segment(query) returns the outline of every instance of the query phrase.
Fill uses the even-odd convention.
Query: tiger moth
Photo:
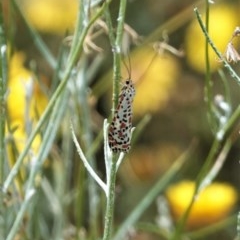
[[[118,100],[118,104],[113,116],[113,118],[109,128],[108,133],[109,146],[114,153],[124,152],[126,153],[130,150],[131,146],[131,140],[132,118],[132,107],[133,99],[135,95],[135,89],[133,83],[131,79],[127,79],[129,80],[126,80],[122,87]]]

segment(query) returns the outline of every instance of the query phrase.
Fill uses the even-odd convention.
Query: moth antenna
[[[126,63],[124,59],[123,62],[123,63],[128,73],[128,79],[131,79],[131,69],[132,71],[131,67],[131,63],[129,54],[127,54],[128,64],[128,65]],[[129,65],[129,68],[128,66]]]

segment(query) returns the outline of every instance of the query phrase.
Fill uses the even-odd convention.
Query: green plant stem
[[[4,168],[5,148],[5,130],[6,110],[6,94],[7,78],[8,74],[7,53],[7,47],[4,28],[3,17],[1,13],[2,13],[2,9],[0,9],[0,61],[1,65],[0,74],[0,182],[1,186],[3,184],[4,174]],[[1,7],[3,5],[1,4],[0,4]]]
[[[105,217],[104,233],[103,240],[111,240],[111,236],[113,221],[114,209],[115,193],[115,189],[117,169],[117,161],[115,153],[111,162],[110,175],[109,182],[107,183],[108,187],[106,208]]]
[[[222,80],[223,84],[224,92],[223,94],[226,102],[227,102],[229,106],[232,106],[231,94],[230,89],[229,83],[227,78],[223,70],[224,69],[219,69],[218,72],[219,75],[221,80]],[[232,111],[232,110],[231,108],[229,111],[229,115]]]
[[[91,27],[87,24],[89,24],[89,15],[88,17],[89,11],[89,2],[86,0],[81,0],[80,2],[79,0],[78,13],[77,21],[76,25],[72,41],[72,45],[75,46],[77,46],[79,41],[80,36],[81,38],[81,33],[82,29],[84,29],[88,28],[87,26]],[[74,56],[74,54],[77,59],[81,53],[80,50],[80,49],[75,48],[71,48],[70,51],[70,56]],[[84,43],[83,41],[82,45]]]
[[[114,73],[113,80],[113,94],[114,92],[113,99],[114,106],[113,110],[116,109],[118,102],[119,88],[119,84],[121,77],[121,64],[122,44],[122,40],[124,27],[125,21],[125,16],[126,10],[127,0],[121,0],[120,2],[118,18],[117,20],[118,22],[116,36],[115,45],[113,49],[114,62],[113,69],[113,75]]]
[[[36,192],[32,189],[28,189],[28,191],[26,193],[25,198],[18,212],[13,225],[6,239],[7,240],[13,240],[15,238],[16,234],[17,231],[22,220],[24,214],[27,210],[29,207],[30,202],[32,198],[35,193]]]
[[[106,22],[108,26],[109,36],[109,38],[113,53],[113,75],[112,100],[113,101],[112,108],[112,113],[114,113],[118,103],[119,87],[119,82],[121,77],[120,74],[121,74],[120,71],[121,71],[119,61],[117,60],[117,56],[115,44],[116,40],[115,39],[114,29],[112,23],[109,6],[106,9],[105,14]]]
[[[85,70],[86,60],[84,57],[83,62],[83,66],[79,73],[79,77],[78,81],[82,82],[81,83],[81,86],[79,94],[80,96],[79,98],[80,100],[82,116],[81,119],[82,131],[84,147],[86,149],[91,149],[93,139],[90,120],[90,112],[88,100],[88,92],[87,90],[88,88],[86,80],[86,72]],[[98,225],[98,212],[99,196],[97,187],[95,181],[92,176],[88,173],[88,183],[89,205],[89,222],[90,226],[89,226],[91,238],[96,240],[99,226]],[[88,153],[87,158],[89,162],[89,163],[94,170],[96,169],[96,160],[92,154]]]
[[[212,99],[213,101],[212,92],[212,86],[213,84],[211,78],[211,74],[209,56],[209,45],[208,40],[209,39],[205,38],[205,56],[206,72],[205,76],[204,95],[204,99],[206,103],[207,107],[207,113],[208,119],[212,127],[214,128],[215,124],[213,116],[214,113],[212,107]],[[206,8],[205,15],[206,17],[205,22],[206,30],[208,33],[209,29],[209,1],[207,0],[205,2]]]
[[[118,16],[118,20],[116,36],[115,38],[114,31],[109,8],[106,8],[105,14],[106,20],[108,26],[110,43],[112,47],[113,55],[113,98],[112,96],[113,102],[113,113],[116,108],[118,103],[119,89],[119,84],[121,77],[121,61],[122,45],[122,41],[124,26],[125,17],[127,0],[121,0],[120,3]]]
[[[77,149],[79,156],[88,172],[91,176],[98,184],[102,189],[107,196],[107,189],[106,185],[99,177],[91,166],[88,162],[88,161],[85,156],[77,140],[77,138],[73,130],[72,124],[70,124],[72,135],[73,141]]]
[[[101,8],[99,10],[94,16],[89,23],[84,29],[80,30],[81,34],[76,46],[72,45],[72,48],[74,48],[69,56],[68,60],[68,64],[64,73],[63,78],[60,83],[49,102],[45,110],[37,124],[35,128],[31,133],[27,142],[24,149],[20,155],[12,169],[5,182],[4,181],[3,191],[6,192],[12,182],[17,174],[22,164],[24,158],[27,154],[30,147],[35,137],[40,130],[43,125],[46,121],[57,99],[64,89],[72,70],[75,64],[78,59],[79,54],[83,51],[83,43],[89,29],[100,16],[102,15],[105,8],[106,4],[103,4]]]
[[[238,212],[237,221],[237,235],[236,240],[240,240],[240,212]]]
[[[116,35],[116,39],[114,36],[114,32],[110,13],[109,8],[106,8],[105,15],[109,31],[109,37],[113,52],[113,98],[112,96],[113,102],[113,113],[116,108],[118,103],[119,89],[119,85],[121,77],[121,63],[122,41],[126,9],[127,0],[121,0],[119,8],[117,30]],[[111,163],[110,168],[110,176],[107,176],[107,186],[109,187],[107,197],[105,220],[104,233],[103,240],[110,240],[111,236],[113,221],[114,208],[115,192],[115,183],[118,165],[117,167],[117,154],[113,154],[111,159],[105,159],[105,164]],[[106,166],[107,172],[108,175],[108,166]],[[109,157],[106,154],[105,157]]]
[[[88,100],[88,94],[87,88],[88,88],[86,80],[87,79],[85,70],[85,66],[83,66],[81,73],[80,80],[81,84],[80,95],[80,102],[82,110],[82,120],[83,138],[85,149],[90,149],[93,141],[92,136],[90,122],[90,116]],[[93,178],[88,174],[88,180],[89,210],[89,214],[90,232],[91,238],[96,239],[97,235],[98,223],[98,207],[99,197],[97,193],[97,189],[96,184]],[[90,3],[89,0],[81,0],[79,6],[79,12],[77,24],[76,29],[73,40],[73,44],[77,44],[79,40],[79,36],[82,34],[77,30],[84,29],[85,26],[89,24]],[[93,155],[89,154],[87,157],[88,160],[93,169],[96,169],[96,163]],[[85,65],[85,58],[83,58],[84,65]]]
[[[4,27],[2,1],[0,4],[0,65],[1,63],[0,72],[0,186],[2,186],[5,178],[5,174],[4,169],[5,163],[4,158],[5,160],[5,133],[6,111],[6,89],[8,72],[7,55],[7,46],[5,32]],[[5,209],[3,199],[0,195],[0,238],[4,238],[5,234]],[[1,196],[3,194],[1,193],[0,193]]]

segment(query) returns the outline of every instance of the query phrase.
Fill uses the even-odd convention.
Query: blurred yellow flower
[[[24,0],[24,10],[27,17],[31,24],[38,30],[45,33],[64,34],[68,30],[72,30],[77,17],[78,5],[78,0]]]
[[[146,47],[138,50],[131,55],[131,77],[136,87],[136,94],[133,103],[133,113],[134,117],[140,117],[148,113],[154,113],[164,108],[166,103],[169,99],[171,92],[175,87],[177,78],[180,70],[179,65],[177,61],[172,55],[165,53],[161,55],[156,53],[153,48]],[[126,70],[123,76],[127,76]]]
[[[23,126],[26,119],[26,112],[28,106],[29,108],[29,115],[28,117],[32,120],[36,121],[40,113],[43,112],[48,101],[46,96],[40,89],[40,87],[34,79],[34,77],[32,73],[24,67],[24,63],[25,57],[23,53],[17,52],[19,53],[14,54],[10,61],[9,70],[10,68],[9,74],[8,87],[9,93],[7,101],[8,115],[11,122],[21,122]],[[28,103],[27,97],[30,98]]]
[[[32,127],[35,125],[39,117],[44,110],[47,104],[48,100],[46,96],[40,89],[36,81],[34,81],[34,76],[29,70],[24,67],[24,63],[25,57],[23,53],[18,52],[14,54],[10,60],[9,67],[8,92],[7,99],[7,108],[9,128],[11,129],[11,133],[7,131],[6,135],[8,140],[7,145],[8,157],[10,166],[13,166],[18,155],[24,148],[30,132]],[[29,153],[33,154],[37,152],[40,145],[41,141],[40,135],[37,135],[33,142]],[[25,177],[24,176],[24,172],[21,168],[21,178]]]
[[[217,3],[211,6],[209,17],[209,34],[211,38],[219,50],[220,52],[224,53],[227,45],[232,36],[232,32],[238,24],[237,8],[235,6],[228,4],[221,4]],[[185,39],[185,48],[187,61],[190,66],[195,70],[204,74],[205,70],[205,37],[201,29],[197,20],[194,20],[187,29]],[[210,49],[209,54],[211,67],[211,71],[215,71],[222,64],[217,59],[216,55],[210,47],[208,48]],[[203,13],[202,19],[205,21],[205,16]]]
[[[205,226],[212,223],[222,220],[227,216],[234,206],[237,200],[238,196],[236,191],[233,187],[228,184],[215,182],[211,184],[202,191],[195,202],[190,213],[187,223],[187,228],[195,228]],[[195,183],[191,181],[183,181],[169,187],[166,191],[166,195],[168,199],[174,218],[177,220],[182,216],[189,204],[193,195],[195,187]]]

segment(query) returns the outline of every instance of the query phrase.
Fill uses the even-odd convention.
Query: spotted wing
[[[130,143],[131,139],[132,119],[132,106],[133,98],[135,94],[135,89],[131,81],[129,80],[128,79],[122,89],[121,93],[119,96],[119,102],[109,129],[108,135],[109,141],[109,145],[113,152],[127,152],[129,151],[131,146]]]

